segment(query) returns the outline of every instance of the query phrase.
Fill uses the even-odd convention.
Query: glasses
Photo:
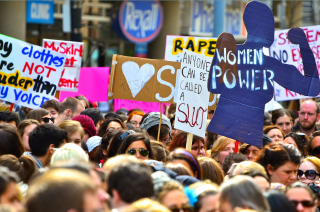
[[[146,157],[149,153],[150,152],[146,149],[140,148],[139,151],[140,155],[144,157]],[[136,149],[130,149],[126,152],[130,155],[135,155],[137,151]]]
[[[122,141],[129,135],[135,133],[135,131],[131,130],[130,130],[126,132],[121,134],[117,139],[118,141]]]
[[[49,123],[49,120],[53,121],[51,122],[54,123],[55,118],[51,117],[53,118],[44,117],[42,118],[41,118],[44,123]]]
[[[312,148],[312,152],[314,156],[318,156],[319,155],[320,157],[320,146],[317,147],[316,146],[313,150]]]
[[[299,203],[300,203],[304,206],[302,207],[311,207],[315,205],[315,201],[312,200],[310,201],[305,200],[303,201],[290,200],[291,204],[296,208]]]
[[[304,173],[302,170],[298,170],[297,174],[297,178],[298,180],[301,179],[301,178],[304,174],[306,178],[310,180],[313,180],[317,177],[315,176],[320,176],[315,170],[306,170]]]
[[[168,209],[172,212],[182,212],[180,211],[187,212],[192,212],[192,210],[191,206],[184,206],[181,208],[176,207],[174,208],[170,208]]]

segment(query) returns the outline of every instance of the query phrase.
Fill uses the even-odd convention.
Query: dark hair
[[[82,115],[86,115],[90,117],[93,121],[95,125],[96,126],[99,122],[104,120],[104,118],[102,113],[99,109],[93,108],[88,108],[86,109],[79,114]]]
[[[8,154],[6,155],[1,155],[0,158],[0,166],[3,166],[9,168],[9,170],[16,173],[20,178],[20,180],[27,184],[32,176],[36,171],[36,167],[35,163],[31,157],[26,155],[19,158],[13,155]]]
[[[288,133],[288,134],[284,136],[284,139],[288,138],[286,137],[291,137],[295,142],[298,147],[299,150],[302,156],[304,156],[304,154],[305,148],[308,142],[308,138],[307,140],[306,135],[300,135],[294,132],[292,132]]]
[[[114,118],[121,120],[120,114],[119,116],[118,114],[111,112],[107,113],[104,117],[105,119]]]
[[[272,113],[272,117],[271,122],[275,125],[276,125],[277,119],[284,116],[288,116],[290,120],[290,121],[294,121],[293,120],[289,111],[284,109],[277,109],[279,110],[274,110]]]
[[[81,147],[88,155],[89,152],[88,147],[85,141],[83,140],[81,140]]]
[[[71,111],[71,113],[75,113],[77,110],[78,105],[82,105],[84,107],[81,102],[77,99],[72,97],[68,97],[64,99],[62,103],[60,103],[59,112],[59,114],[61,114],[65,112],[65,110],[70,109]]]
[[[202,178],[202,169],[197,159],[197,158],[192,152],[182,148],[177,148],[179,149],[176,149],[172,152],[170,154],[168,158],[168,162],[170,162],[176,160],[183,160],[187,162],[192,170],[197,179],[201,180]]]
[[[24,134],[25,128],[28,126],[33,124],[40,125],[40,124],[37,120],[31,119],[26,119],[22,121],[21,121],[17,128],[21,137],[22,138]]]
[[[121,200],[127,203],[132,203],[142,198],[149,198],[154,195],[153,188],[153,182],[151,176],[151,171],[149,166],[142,162],[125,162],[120,164],[112,169],[111,170],[108,179],[108,193],[112,198],[112,190],[116,190],[119,194]]]
[[[163,162],[165,163],[167,160],[167,158],[170,153],[167,147],[167,145],[166,147],[163,143],[156,141],[151,141],[151,147],[153,152],[154,158],[152,159]]]
[[[270,131],[274,129],[278,129],[281,133],[284,138],[284,133],[282,129],[283,128],[281,128],[277,125],[270,125],[268,126],[264,126],[263,130],[263,134],[266,134]]]
[[[134,142],[140,140],[142,140],[144,143],[146,147],[149,152],[149,159],[153,159],[154,158],[151,146],[150,141],[148,137],[141,133],[133,133],[135,134],[131,134],[124,138],[124,139],[121,145],[118,150],[118,154],[126,154],[126,151],[129,146]]]
[[[286,196],[286,195],[279,191],[273,190],[271,191],[269,191],[266,195],[266,197],[269,203],[271,211],[274,212],[281,212],[285,211],[290,212],[296,212],[296,210]]]
[[[226,156],[222,166],[222,169],[226,175],[228,171],[229,170],[233,163],[239,163],[243,161],[246,161],[247,160],[246,156],[240,153],[230,153],[230,154]]]
[[[312,152],[312,145],[311,147],[312,142],[315,137],[320,136],[320,130],[316,131],[313,133],[312,134],[310,137],[308,142],[305,148],[305,156],[314,156]]]
[[[187,168],[184,165],[180,164],[175,164],[170,163],[166,164],[166,167],[174,172],[179,176],[184,175],[186,175],[190,176],[190,173],[189,173]]]
[[[101,137],[103,137],[103,136],[107,131],[108,127],[111,122],[116,122],[120,124],[123,129],[127,129],[126,125],[119,119],[115,118],[108,118],[110,119],[106,119],[101,125],[99,130],[98,131],[97,135]]]
[[[20,135],[15,127],[9,124],[3,124],[5,125],[0,125],[0,155],[11,154],[17,157],[18,159],[24,152],[24,148]]]
[[[52,124],[43,124],[45,125],[40,125],[35,128],[30,134],[29,139],[29,144],[31,151],[32,154],[36,156],[43,156],[46,154],[47,150],[52,143],[57,149],[64,141],[68,141],[68,137],[66,131]]]
[[[39,109],[35,109],[29,112],[26,118],[28,119],[32,119],[36,120],[40,123],[41,123],[42,117],[49,114],[50,112],[48,110],[41,108],[37,108]]]
[[[2,195],[6,190],[8,185],[12,182],[17,183],[19,182],[19,177],[15,174],[17,173],[12,172],[6,167],[0,167],[0,195]],[[1,199],[0,201],[1,203]]]
[[[20,121],[19,117],[18,116],[15,112],[7,111],[0,111],[0,121],[9,122],[14,121],[17,127],[19,125]]]
[[[254,161],[258,163],[264,167],[269,177],[271,177],[270,176],[267,170],[267,165],[271,165],[275,171],[278,168],[283,165],[287,162],[292,162],[295,164],[299,165],[301,161],[301,157],[299,151],[293,146],[288,144],[280,143],[272,143],[263,147],[263,148],[258,156]]]
[[[147,130],[148,134],[154,138],[155,139],[157,139],[158,135],[159,126],[158,124],[156,125],[151,127]],[[162,139],[169,134],[170,136],[170,130],[168,126],[163,124],[162,124],[160,128],[160,134],[159,139]],[[141,122],[142,124],[142,121]]]
[[[206,145],[206,149],[212,149],[214,143],[217,139],[217,134],[215,133],[213,133],[209,131],[207,131],[207,138]]]
[[[224,181],[224,174],[218,163],[214,159],[206,157],[201,157],[199,158],[198,158],[200,165],[202,169],[202,179],[205,180],[209,180],[219,185]]]
[[[108,159],[117,155],[118,150],[121,145],[123,141],[123,140],[119,138],[122,134],[128,131],[129,130],[123,129],[115,129],[117,130],[113,130],[115,134],[111,140],[110,139],[109,146],[107,152],[106,158]]]
[[[54,109],[59,113],[60,102],[59,102],[55,100],[47,100],[49,101],[45,101],[42,105],[41,108],[48,109],[48,108],[52,108]]]
[[[170,143],[168,148],[170,152],[178,148],[186,148],[187,135],[188,133],[184,131],[179,131],[178,134],[175,135]],[[196,135],[193,135],[192,144],[200,140],[204,145],[206,144],[204,144],[204,140],[203,138]],[[204,146],[204,148],[206,147]]]
[[[271,114],[267,112],[264,112],[264,119],[263,126],[267,126],[271,124]]]
[[[108,156],[103,153],[103,149],[106,153],[111,140],[113,137],[118,131],[116,130],[111,130],[109,131],[103,135],[102,140],[101,138],[101,143],[98,147],[97,153],[95,154],[94,158],[94,162],[99,164],[101,160],[105,160],[104,161],[108,158],[106,157]]]

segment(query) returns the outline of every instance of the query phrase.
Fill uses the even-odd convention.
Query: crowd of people
[[[95,107],[82,95],[75,98],[69,97],[61,102],[53,100],[45,101],[41,108],[32,110],[24,107],[18,107],[16,112],[0,111],[0,211],[55,212],[98,212],[102,211],[125,212],[221,212],[243,211],[274,212],[282,211],[316,212],[320,206],[320,129],[317,123],[320,119],[319,107],[316,101],[309,99],[301,103],[299,111],[280,109],[265,114],[263,133],[261,139],[262,148],[207,131],[204,138],[194,135],[191,150],[186,149],[188,133],[175,128],[175,107],[171,104],[168,114],[161,117],[159,112],[146,113],[138,108],[129,111],[124,108],[105,114]],[[208,114],[207,126],[215,113],[211,110]]]

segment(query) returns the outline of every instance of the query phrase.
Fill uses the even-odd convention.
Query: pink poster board
[[[129,110],[136,108],[140,108],[142,110],[146,113],[153,112],[159,112],[160,110],[160,103],[151,102],[147,102],[131,100],[118,99],[114,99],[114,111],[116,111],[121,108],[125,108]],[[163,105],[163,114],[165,114],[165,108]],[[165,103],[164,105],[170,106],[170,104]]]
[[[108,101],[107,97],[108,97],[109,72],[110,68],[108,67],[83,67],[85,68],[81,68],[79,81],[78,92],[71,92],[61,91],[59,100],[62,101],[66,98],[69,97],[74,97],[80,95],[84,95],[89,101],[93,102]]]

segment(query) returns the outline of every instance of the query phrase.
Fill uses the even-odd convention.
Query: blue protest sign
[[[50,0],[43,1],[39,0],[35,1],[27,1],[27,23],[44,24],[54,24],[54,16],[53,18],[54,10],[54,2]]]
[[[157,37],[162,27],[163,21],[163,12],[162,5],[157,1],[124,1],[121,6],[119,16],[119,22],[121,30],[126,38],[132,42],[137,43],[146,43],[150,42]]]
[[[248,3],[244,11],[243,20],[246,26],[248,34],[247,41],[242,45],[237,45],[233,35],[227,33],[223,33],[218,37],[216,51],[211,66],[208,83],[209,92],[221,94],[219,102],[213,118],[208,127],[209,131],[247,143],[260,147],[262,146],[262,135],[264,111],[265,104],[271,100],[273,96],[273,82],[277,82],[280,85],[288,89],[301,94],[311,96],[317,96],[320,91],[320,82],[314,56],[311,50],[303,30],[299,28],[293,28],[288,33],[288,37],[291,43],[299,44],[304,67],[304,71],[305,75],[302,75],[297,68],[291,65],[285,64],[276,59],[263,54],[263,47],[269,47],[273,44],[274,38],[274,18],[270,8],[266,5],[257,1],[253,1]]]

